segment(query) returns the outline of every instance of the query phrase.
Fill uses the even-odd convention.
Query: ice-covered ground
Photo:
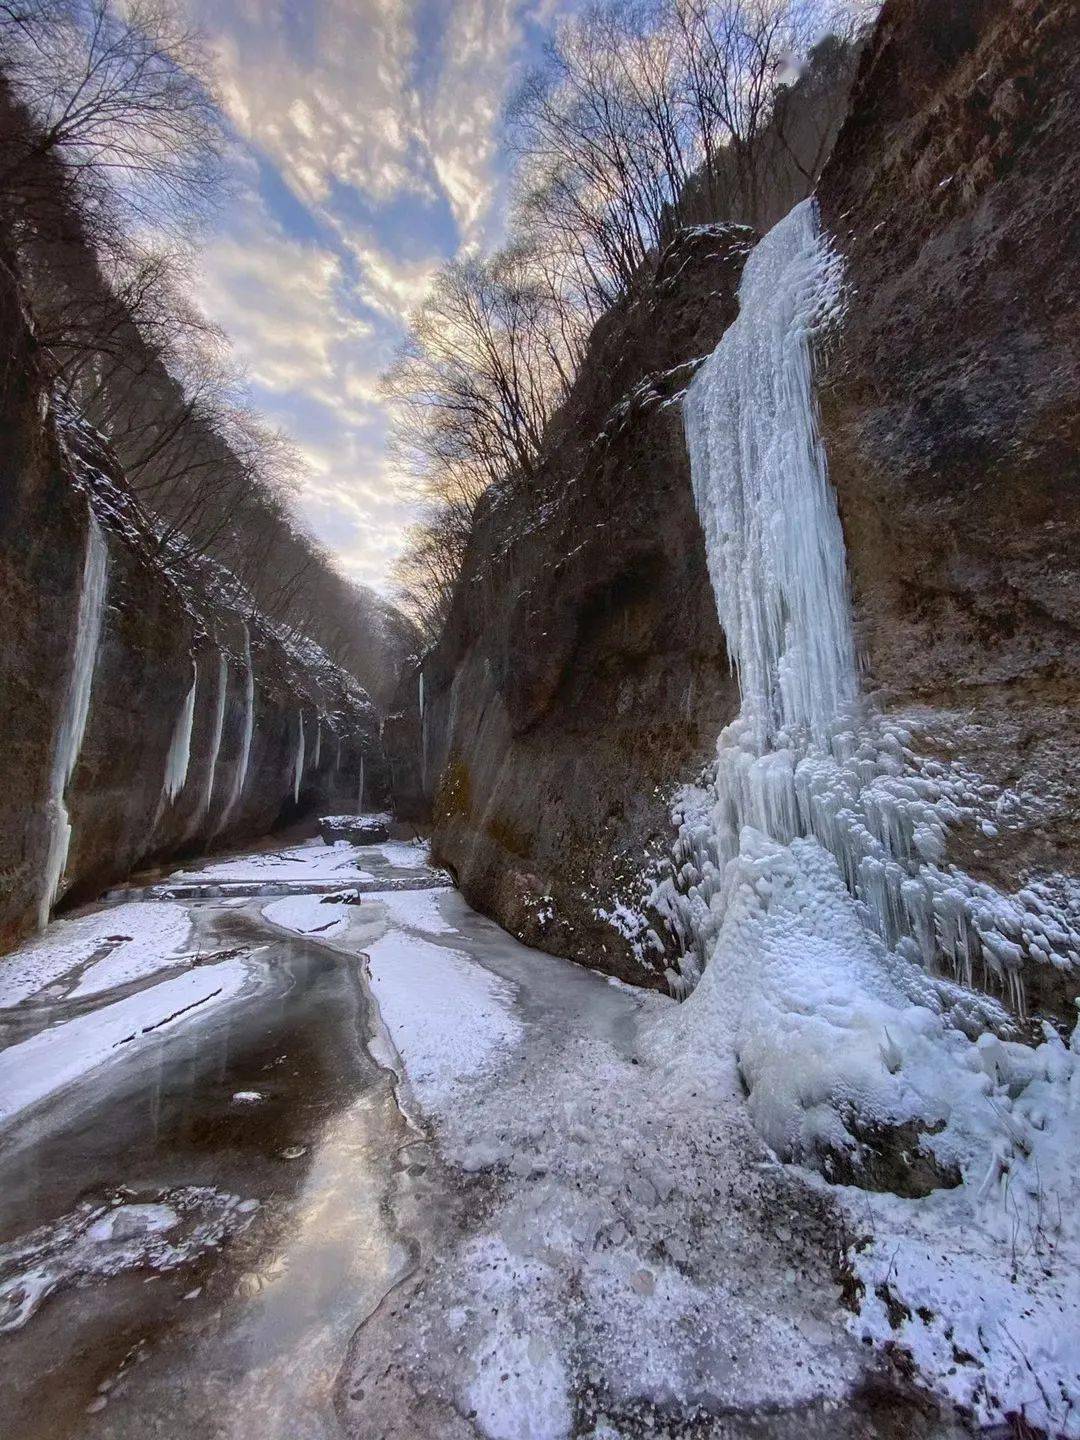
[[[123,1047],[156,1031],[207,1004],[233,998],[240,992],[249,971],[243,959],[233,958],[200,967],[55,1026],[0,1051],[0,1123],[107,1062]]]
[[[191,927],[186,910],[175,904],[133,902],[76,917],[56,920],[45,932],[0,961],[0,1009],[15,1006],[47,989],[55,995],[92,993],[147,974],[175,962],[175,954],[183,947]]]
[[[1080,1432],[1072,1398],[1080,1389],[1080,1247],[1067,1200],[1080,1120],[1075,1055],[1051,1032],[1039,1050],[995,1039],[947,1041],[941,1019],[864,954],[866,934],[830,859],[811,843],[786,850],[766,841],[743,857],[749,881],[728,920],[751,975],[715,971],[684,1005],[608,984],[599,976],[519,946],[447,889],[362,895],[360,905],[276,901],[263,913],[310,936],[331,917],[327,943],[365,951],[388,1038],[446,1163],[479,1189],[418,1279],[410,1303],[368,1330],[350,1381],[390,1410],[415,1409],[440,1434],[464,1413],[493,1440],[569,1435],[586,1418],[631,1435],[673,1416],[844,1408],[869,1367],[898,1376],[910,1356],[923,1383],[981,1424],[1019,1415],[1069,1437]],[[819,1079],[821,1140],[834,1140],[836,1084],[853,1086],[862,1064],[866,1112],[923,1117],[949,1068],[953,1122],[941,1131],[942,1164],[959,1166],[969,1183],[913,1200],[832,1184],[775,1157],[792,1146],[786,1123],[813,1124],[815,1096],[798,1088]],[[794,1070],[767,1047],[794,1026],[818,1065]],[[406,1346],[425,1393],[380,1375],[387,1356]],[[979,1150],[995,1124],[1009,1143]],[[754,890],[755,862],[770,887]],[[798,994],[806,1007],[778,1017]],[[881,1053],[883,1022],[895,1052]]]
[[[1050,1033],[1039,1049],[995,1039],[942,1045],[930,1012],[909,1004],[884,1056],[877,1042],[875,1005],[896,1006],[895,990],[860,990],[853,1008],[843,954],[845,888],[821,876],[784,894],[776,855],[761,856],[772,885],[766,898],[750,884],[730,917],[749,966],[799,979],[774,993],[719,970],[683,1005],[523,947],[437,882],[421,846],[325,847],[318,841],[271,856],[269,865],[297,865],[316,887],[341,864],[425,888],[302,893],[252,899],[237,924],[259,920],[364,968],[382,1020],[371,1053],[398,1071],[401,1108],[430,1135],[437,1159],[422,1208],[391,1193],[380,1203],[415,1258],[394,1294],[365,1320],[338,1390],[339,1409],[352,1433],[521,1440],[703,1433],[733,1412],[782,1436],[879,1434],[857,1408],[869,1372],[901,1409],[905,1371],[980,1423],[1018,1415],[1063,1437],[1078,1435],[1079,1240],[1069,1206],[1080,1105],[1075,1054]],[[257,954],[199,955],[190,930],[199,909],[160,900],[129,902],[59,922],[0,969],[0,1025],[39,1010],[49,1023],[0,1050],[0,1124],[73,1084],[166,1027],[186,1025],[223,1000],[242,1002]],[[813,1003],[784,1024],[809,1027],[799,1047],[817,1043],[829,1099],[835,1058],[849,1084],[859,1050],[871,1079],[933,1089],[932,1065],[946,1059],[956,1108],[995,1116],[1007,1139],[976,1176],[977,1147],[949,1153],[970,1182],[913,1201],[838,1185],[776,1158],[769,1115],[813,1117],[813,1095],[745,1091],[757,1071],[784,1076],[782,1056],[753,1052],[776,1032],[775,1016],[745,1008],[784,1004],[814,981]],[[180,1191],[70,1217],[0,1256],[8,1320],[20,1324],[53,1290],[133,1268],[169,1268],[247,1223],[229,1198],[202,1197],[185,1216]],[[231,873],[265,873],[263,856],[228,860]],[[851,964],[860,965],[858,922],[850,916]],[[257,1111],[258,1087],[233,1099]],[[956,1125],[941,1130],[941,1144],[958,1146]],[[752,946],[780,947],[765,965]]]
[[[310,882],[328,881],[346,884],[360,880],[366,881],[374,878],[358,861],[357,847],[342,841],[328,847],[319,838],[281,849],[224,857],[196,867],[177,871],[171,879],[189,882],[247,883],[286,881],[301,886]]]
[[[645,1058],[639,1038],[673,1002],[607,984],[604,977],[522,947],[448,891],[412,896],[364,896],[360,906],[311,906],[346,911],[368,957],[373,990],[412,1098],[433,1128],[440,1154],[471,1195],[454,1229],[422,1266],[408,1305],[366,1327],[348,1386],[364,1391],[364,1422],[406,1426],[401,1406],[434,1434],[453,1433],[454,1417],[471,1414],[479,1433],[493,1437],[567,1436],[585,1413],[640,1427],[647,1415],[839,1402],[865,1367],[865,1351],[846,1329],[832,1259],[837,1233],[828,1203],[773,1163],[753,1131],[735,1082],[686,1089]],[[417,1382],[403,1398],[385,1361],[404,1346]],[[390,928],[373,940],[370,926],[381,909]],[[309,934],[312,914],[295,915],[298,930]],[[337,931],[326,942],[348,947],[350,934]]]

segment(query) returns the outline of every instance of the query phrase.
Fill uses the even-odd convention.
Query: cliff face
[[[1015,0],[899,0],[886,6],[856,83],[851,112],[819,188],[823,221],[844,254],[852,293],[842,333],[821,388],[824,437],[845,531],[850,577],[869,681],[887,710],[908,712],[920,751],[967,770],[997,798],[996,835],[957,827],[950,835],[949,859],[1005,890],[1080,870],[1080,592],[1075,559],[1080,541],[1080,315],[1080,217],[1074,172],[1080,140],[1080,12],[1074,4]],[[1049,965],[1031,983],[1036,999],[1060,1009],[1075,986]],[[1057,886],[1059,904],[1073,911],[1070,886]]]
[[[1080,851],[1077,583],[1074,558],[1080,526],[1077,287],[1080,245],[1074,177],[1080,85],[1080,13],[1073,4],[1014,0],[892,0],[864,53],[846,121],[818,191],[824,223],[846,260],[849,300],[845,322],[820,371],[823,435],[842,515],[867,687],[910,727],[917,751],[963,773],[995,807],[999,823],[955,826],[948,860],[1010,892],[1037,878],[1070,914]],[[672,791],[709,757],[737,702],[707,578],[677,399],[697,358],[712,349],[731,318],[748,232],[685,232],[661,259],[641,301],[602,322],[543,465],[541,503],[494,497],[478,528],[444,641],[425,663],[424,781],[434,800],[436,854],[459,874],[467,898],[527,940],[638,980],[658,980],[666,962],[636,908],[651,864],[670,853]],[[1068,973],[1047,965],[1028,981],[1032,1004],[1063,1010],[1073,987]]]
[[[0,498],[0,607],[5,617],[0,655],[0,948],[14,943],[34,925],[49,896],[49,856],[63,854],[63,875],[55,899],[89,898],[142,863],[250,837],[315,808],[355,809],[363,753],[369,793],[382,800],[383,780],[375,714],[362,689],[316,651],[291,653],[266,625],[242,613],[190,566],[164,566],[154,552],[150,531],[109,452],[97,436],[51,408],[14,283],[0,284],[0,327],[5,338],[0,390],[0,426],[5,440]],[[105,577],[95,636],[88,599],[88,543],[94,526]],[[88,685],[81,742],[70,745],[81,630]],[[74,765],[67,783],[57,757],[67,745]],[[71,832],[66,851],[57,845],[65,817]]]
[[[640,912],[642,865],[668,854],[671,791],[705,763],[737,699],[706,573],[703,542],[694,509],[678,396],[735,313],[735,290],[753,232],[737,227],[708,227],[682,233],[663,254],[636,304],[607,316],[593,335],[588,361],[555,425],[539,479],[541,499],[494,495],[478,527],[444,638],[424,664],[423,783],[434,799],[434,857],[454,870],[468,900],[531,943],[649,984],[661,982],[665,943]]]

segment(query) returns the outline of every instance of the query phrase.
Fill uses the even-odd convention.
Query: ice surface
[[[447,887],[416,890],[377,891],[364,895],[364,903],[377,902],[385,906],[391,923],[429,935],[455,934],[455,927],[444,918],[440,909],[440,896],[452,893]]]
[[[258,1206],[253,1202],[241,1202],[239,1197],[207,1187],[184,1185],[145,1202],[131,1202],[122,1194],[102,1203],[85,1202],[67,1215],[0,1246],[0,1333],[15,1331],[25,1325],[50,1296],[62,1290],[139,1268],[164,1274],[190,1262],[250,1225]]]
[[[84,1015],[80,1015],[0,1051],[0,1124],[6,1124],[17,1114],[113,1057],[122,1047],[168,1024],[180,1023],[185,1015],[209,1003],[222,1003],[239,993],[249,972],[242,958],[233,958],[214,964],[205,964]]]
[[[62,918],[52,923],[46,932],[0,960],[0,1008],[15,1006],[49,988],[76,995],[95,994],[177,963],[177,953],[185,943],[191,927],[186,910],[175,904],[132,902],[75,917]]]
[[[391,867],[406,869],[428,868],[429,864],[429,848],[426,841],[419,840],[412,842],[386,841],[378,843],[370,848],[377,850]]]
[[[89,712],[94,673],[101,634],[108,580],[108,546],[92,509],[88,515],[88,529],[72,659],[65,704],[55,739],[46,802],[48,843],[38,915],[39,928],[46,925],[62,884],[72,833],[66,802],[66,792],[79,758]]]
[[[180,881],[225,883],[229,882],[292,881],[299,886],[310,881],[339,881],[345,886],[358,880],[370,881],[374,877],[359,866],[360,848],[346,842],[339,842],[327,847],[319,838],[279,850],[254,852],[211,861],[196,868],[176,871],[171,878]]]
[[[448,1394],[488,1437],[564,1437],[577,1432],[579,1398],[592,1388],[617,1408],[656,1405],[691,1414],[696,1406],[777,1406],[840,1394],[858,1372],[861,1346],[844,1332],[834,1285],[803,1238],[770,1233],[800,1216],[776,1168],[761,1169],[762,1154],[733,1075],[720,1087],[647,1060],[632,1048],[636,1022],[675,1008],[667,998],[608,985],[603,977],[519,945],[452,895],[444,898],[442,917],[459,935],[436,945],[396,931],[372,948],[376,998],[418,1097],[435,1124],[439,1150],[456,1167],[484,1174],[482,1206],[470,1207],[459,1243],[441,1243],[417,1297],[397,1312],[384,1355],[360,1352],[368,1376],[382,1374],[391,1355],[407,1353],[426,1393]],[[510,982],[500,1000],[517,1032],[512,1044],[497,1039],[494,1054],[471,1054],[484,1001],[474,986],[498,976]]]

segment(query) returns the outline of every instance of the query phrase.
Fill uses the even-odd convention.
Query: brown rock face
[[[0,277],[0,426],[4,439],[0,493],[0,936],[0,951],[15,943],[34,926],[43,893],[50,832],[50,774],[69,691],[90,514],[96,514],[108,552],[107,585],[83,739],[65,796],[72,832],[59,899],[88,899],[144,862],[243,840],[313,810],[354,808],[362,753],[373,799],[385,793],[375,714],[361,691],[323,657],[297,658],[257,619],[246,622],[194,573],[168,574],[154,556],[149,529],[106,447],[89,432],[54,423],[16,286],[5,271]],[[187,770],[183,786],[172,799],[164,794],[165,767],[194,677],[196,681]],[[298,792],[295,781],[301,722],[304,730],[304,760]]]
[[[621,900],[635,906],[643,896],[641,873],[649,857],[666,858],[673,837],[668,804],[675,784],[693,777],[713,752],[716,735],[736,709],[737,697],[706,571],[677,397],[734,316],[736,287],[753,233],[737,226],[684,231],[660,257],[650,284],[635,304],[606,317],[594,333],[588,359],[556,425],[541,475],[542,500],[495,497],[478,528],[444,639],[425,663],[424,774],[434,799],[435,857],[454,870],[468,899],[529,942],[646,983],[660,983],[665,961],[661,944],[628,917],[606,919]]]
[[[1080,869],[1080,580],[1076,558],[1080,550],[1080,222],[1075,170],[1080,143],[1080,12],[1075,4],[1014,0],[896,0],[886,6],[856,82],[850,115],[819,188],[823,221],[846,256],[853,298],[822,388],[823,433],[845,530],[856,614],[870,679],[888,709],[922,707],[920,748],[952,758],[1017,798],[1003,806],[997,837],[954,832],[948,858],[1009,891],[1032,877]],[[1060,1006],[1075,988],[1072,977],[1044,969],[1030,980],[1036,1000]]]

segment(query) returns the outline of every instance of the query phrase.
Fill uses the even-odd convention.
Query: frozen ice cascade
[[[254,729],[254,672],[251,651],[249,626],[244,624],[244,718],[240,754],[229,795],[217,827],[218,831],[224,830],[229,823],[242,795],[248,772]]]
[[[298,803],[303,774],[305,758],[305,742],[303,718],[302,713],[298,712],[298,722],[297,745],[295,756],[293,774],[293,797],[294,803]]]
[[[108,580],[108,546],[96,518],[91,510],[89,518],[71,667],[65,704],[55,739],[46,805],[48,843],[38,915],[39,926],[45,927],[62,883],[70,845],[72,830],[66,803],[66,792],[79,758],[89,712],[92,686],[102,627]]]
[[[165,803],[174,801],[185,785],[189,768],[197,679],[197,663],[192,664],[192,681],[178,716],[167,755],[163,780],[161,810]]]
[[[357,808],[358,814],[363,814],[364,810],[365,774],[365,758],[362,752],[360,762]]]
[[[208,815],[212,802],[223,733],[227,697],[228,671],[227,659],[224,651],[218,650],[218,678],[210,750],[206,774],[199,801],[188,832],[190,838],[196,834]]]
[[[740,314],[694,379],[683,404],[694,491],[719,615],[740,686],[741,712],[719,737],[715,770],[707,787],[685,787],[675,802],[679,833],[673,870],[651,897],[682,941],[681,974],[668,973],[674,990],[690,996],[671,1021],[680,1046],[732,1057],[756,1123],[773,1148],[785,1156],[851,1149],[850,1117],[938,1128],[965,1091],[942,1049],[967,1073],[981,1064],[969,1039],[989,1027],[1006,1034],[1014,1022],[997,1000],[967,988],[977,977],[1023,1013],[1022,967],[1029,962],[1069,966],[1080,960],[1080,940],[1036,886],[1008,898],[945,863],[948,824],[968,817],[969,795],[944,766],[921,764],[903,727],[876,714],[860,697],[842,531],[818,428],[812,359],[843,311],[842,263],[819,232],[814,200],[797,205],[751,252],[739,287]],[[936,1154],[961,1166],[963,1144],[952,1127],[933,1141]]]

